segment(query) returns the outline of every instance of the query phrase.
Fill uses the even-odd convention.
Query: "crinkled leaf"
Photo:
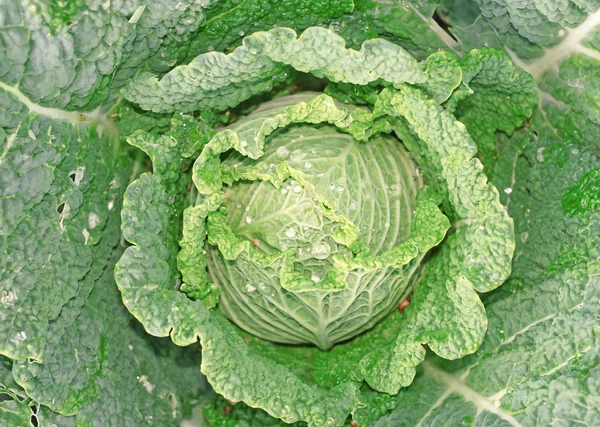
[[[129,101],[137,103],[145,109],[156,112],[181,111],[192,111],[203,108],[224,109],[234,106],[256,94],[268,91],[277,83],[285,80],[287,64],[299,71],[306,72],[335,81],[343,81],[359,84],[364,84],[380,79],[396,84],[405,82],[416,83],[424,80],[423,72],[417,62],[402,48],[384,40],[374,39],[365,42],[360,51],[346,49],[344,39],[329,30],[318,27],[311,27],[303,32],[300,38],[291,28],[277,28],[264,32],[259,32],[245,38],[242,45],[230,54],[211,52],[196,57],[189,65],[176,68],[159,80],[153,76],[146,74],[135,77],[124,90],[124,95]]]
[[[239,0],[214,2],[207,11],[208,19],[200,32],[192,40],[189,46],[188,58],[202,53],[213,51],[223,51],[240,44],[244,35],[267,30],[275,26],[292,28],[297,31],[301,31],[310,26],[336,18],[345,13],[352,12],[354,6],[351,0],[281,0],[274,2],[270,0],[264,0],[240,2]]]
[[[488,333],[481,347],[474,355],[452,362],[432,358],[424,363],[409,391],[399,396],[397,409],[374,425],[436,425],[440,419],[483,425],[498,423],[510,425],[589,424],[599,416],[595,402],[598,398],[598,326],[597,315],[600,304],[597,263],[600,219],[596,210],[587,208],[593,205],[594,177],[599,161],[595,142],[599,136],[598,121],[593,112],[597,93],[597,62],[592,54],[574,53],[582,41],[571,38],[571,43],[562,44],[563,58],[550,48],[542,56],[546,60],[533,60],[530,70],[548,70],[538,83],[543,89],[538,107],[528,126],[529,132],[498,138],[495,149],[499,154],[489,170],[497,187],[504,189],[500,199],[515,221],[516,247],[512,272],[507,284],[485,298],[489,322]],[[491,22],[495,25],[504,20],[519,28],[519,34],[529,37],[528,31],[544,29],[551,32],[546,40],[538,39],[528,45],[537,47],[552,43],[568,34],[560,34],[558,24],[545,23],[545,18],[519,22],[517,18],[525,9],[507,9],[495,2],[496,8]],[[592,48],[594,39],[590,30],[598,27],[594,25],[572,29],[572,33],[590,37],[584,43]],[[515,33],[507,27],[507,33],[500,33],[502,41],[514,49]],[[593,23],[598,13],[575,19],[567,28],[582,22]],[[568,11],[574,3],[564,1],[565,13],[558,18],[569,17]],[[532,17],[542,11],[536,9],[528,8]],[[528,22],[537,23],[534,27],[520,27]],[[519,54],[527,57],[527,50],[520,50]]]
[[[456,117],[465,124],[470,134],[477,143],[478,150],[486,156],[490,156],[496,146],[496,133],[500,131],[510,136],[515,129],[521,127],[530,116],[537,101],[537,94],[533,91],[534,81],[531,76],[514,66],[507,55],[501,51],[490,49],[481,49],[469,52],[460,62],[462,70],[464,84],[472,94],[459,101],[455,113]]]
[[[341,423],[354,405],[356,386],[349,384],[327,391],[302,382],[285,368],[263,358],[248,353],[244,341],[220,315],[208,311],[200,301],[191,301],[177,289],[168,263],[169,251],[162,241],[166,232],[166,226],[173,212],[168,205],[168,197],[159,175],[144,174],[128,188],[125,197],[123,213],[123,232],[134,245],[126,250],[118,264],[115,275],[126,306],[142,323],[149,333],[159,336],[171,336],[176,343],[187,345],[200,338],[203,346],[202,369],[216,391],[234,401],[242,400],[254,406],[262,407],[272,415],[290,422],[302,420],[315,425],[323,425],[330,417],[334,426]],[[272,382],[260,378],[278,378]]]
[[[366,39],[379,36],[398,44],[420,60],[440,50],[444,50],[458,53],[461,49],[460,44],[434,19],[437,1],[406,1],[356,0],[355,5],[355,13],[350,16],[345,16],[335,20],[330,26],[347,39],[357,45]]]

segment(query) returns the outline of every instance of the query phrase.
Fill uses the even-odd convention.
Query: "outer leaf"
[[[364,39],[379,36],[389,40],[403,47],[414,56],[421,60],[440,50],[451,51],[457,54],[461,49],[460,44],[438,23],[434,17],[437,1],[404,1],[400,2],[385,0],[356,0],[355,5],[355,13],[350,17],[343,17],[335,21],[331,26],[348,40],[352,40],[355,45],[361,43]]]
[[[515,129],[521,127],[526,119],[530,117],[537,100],[537,96],[533,90],[534,80],[527,74],[514,66],[507,55],[500,51],[492,49],[482,49],[469,52],[460,63],[463,70],[463,81],[465,86],[474,93],[459,102],[455,113],[457,118],[465,124],[470,134],[477,143],[478,150],[486,156],[490,156],[495,147],[496,139],[496,133],[500,131],[510,136]]]
[[[114,126],[101,111],[79,112],[66,110],[92,109],[111,97],[110,89],[123,84],[120,78],[137,70],[126,67],[139,65],[155,52],[164,34],[160,22],[171,20],[167,27],[185,18],[186,11],[166,11],[172,7],[166,2],[145,8],[131,2],[96,3],[70,2],[63,10],[45,2],[1,2],[0,15],[0,251],[6,255],[0,258],[0,352],[13,358],[12,375],[30,397],[24,397],[26,410],[39,409],[36,416],[40,425],[101,424],[137,425],[154,420],[160,425],[179,424],[186,399],[204,385],[198,371],[181,352],[165,342],[149,341],[141,335],[120,302],[112,280],[113,252],[120,239],[118,213],[123,188],[139,166],[130,164],[128,151],[119,145]],[[74,415],[69,420],[48,410]],[[196,12],[204,6],[194,3]]]
[[[529,118],[537,101],[537,94],[533,91],[534,81],[531,76],[514,66],[507,54],[495,49],[484,48],[471,50],[462,59],[451,53],[443,51],[432,54],[424,61],[426,80],[418,85],[430,96],[435,99],[467,126],[470,135],[476,141],[479,152],[486,160],[492,159],[497,133],[502,132],[509,135]],[[384,82],[376,82],[367,86],[351,85],[344,83],[329,83],[325,92],[345,102],[360,104],[375,104],[377,90],[384,86],[390,87]],[[439,170],[429,171],[425,168],[424,172],[429,182],[435,182],[439,177]],[[401,135],[403,140],[410,139],[407,128]],[[412,151],[427,151],[427,146]],[[420,144],[414,144],[411,150]],[[411,141],[403,141],[409,145]]]
[[[270,90],[274,84],[285,79],[286,63],[299,71],[310,72],[319,77],[324,77],[334,81],[343,81],[358,84],[365,84],[381,78],[392,83],[414,83],[424,81],[424,76],[420,66],[410,55],[401,48],[384,40],[377,39],[366,41],[360,51],[346,49],[344,39],[329,30],[317,27],[307,28],[299,39],[293,30],[286,28],[276,28],[267,32],[258,32],[244,39],[243,45],[229,55],[213,52],[198,56],[189,65],[178,67],[159,80],[147,74],[136,77],[124,90],[125,97],[130,101],[140,104],[142,108],[156,112],[164,112],[178,110],[186,112],[204,108],[225,109],[234,106],[256,94]]]
[[[403,115],[419,137],[425,142],[435,159],[443,165],[441,173],[449,190],[449,198],[452,205],[461,221],[455,225],[460,236],[478,246],[474,247],[465,246],[458,250],[469,250],[471,256],[465,260],[462,274],[471,281],[477,290],[483,292],[496,288],[505,280],[510,271],[510,262],[514,248],[514,240],[511,220],[499,202],[497,189],[488,183],[479,161],[473,158],[476,151],[476,147],[463,125],[430,100],[426,99],[419,91],[406,86],[399,93],[385,92],[380,96],[380,102],[376,107],[376,114]]]
[[[266,426],[287,426],[290,425],[278,419],[271,417],[265,412],[259,409],[252,408],[240,403],[233,405],[220,396],[215,396],[211,399],[206,399],[201,405],[203,418],[213,427],[223,427],[228,426],[232,427],[241,426],[251,426],[255,425]]]
[[[190,0],[182,2],[173,1],[153,2],[143,5],[138,2],[114,2],[101,5],[97,3],[72,2],[65,7],[49,2],[32,3],[6,0],[2,5],[3,26],[0,30],[2,34],[1,49],[2,62],[1,81],[10,85],[20,84],[20,90],[33,101],[45,106],[72,109],[90,109],[98,106],[110,96],[109,87],[118,88],[151,56],[155,54],[161,45],[171,46],[174,41],[169,31],[179,26],[178,37],[188,38],[202,24],[205,5]]]
[[[574,218],[564,216],[559,197],[574,181],[572,174],[583,164],[584,171],[598,162],[597,156],[591,152],[575,155],[570,153],[560,167],[555,163],[560,157],[545,157],[542,161],[536,160],[538,148],[544,145],[543,141],[527,142],[522,156],[517,156],[516,170],[497,166],[498,179],[506,179],[515,174],[515,191],[510,196],[510,207],[519,235],[514,272],[509,282],[485,300],[489,323],[489,332],[480,350],[472,356],[451,363],[433,359],[425,362],[409,392],[399,396],[398,408],[375,425],[435,425],[438,419],[462,419],[478,426],[494,422],[509,425],[524,425],[592,423],[600,415],[594,402],[599,396],[594,384],[598,379],[598,351],[600,345],[596,315],[600,306],[597,258],[599,220],[597,212]],[[577,244],[583,244],[585,254],[574,262],[561,262],[562,268],[556,272],[556,262],[564,258],[560,252]],[[508,150],[502,154],[512,164],[515,152]],[[546,180],[552,178],[555,186],[546,186]],[[559,229],[556,235],[546,232],[555,228]]]
[[[396,94],[392,92],[382,92],[376,112],[394,115],[404,115],[419,137],[425,141],[437,160],[443,165],[441,174],[449,188],[450,201],[460,219],[455,225],[456,232],[447,239],[440,251],[429,262],[404,319],[405,324],[399,334],[393,352],[386,348],[381,354],[362,360],[361,373],[372,387],[394,394],[412,378],[414,367],[426,356],[420,344],[427,343],[433,351],[447,359],[454,359],[474,352],[482,342],[487,323],[483,306],[475,290],[488,291],[500,285],[509,273],[514,244],[512,221],[499,203],[497,191],[481,173],[482,165],[473,157],[475,146],[461,123],[457,122],[432,101],[427,101],[418,91],[406,87]],[[394,372],[394,376],[382,382],[383,372]],[[452,143],[447,145],[448,137]]]
[[[340,425],[354,404],[356,386],[347,384],[328,391],[303,383],[285,368],[265,359],[248,353],[241,337],[237,336],[231,325],[217,314],[212,314],[198,301],[192,301],[176,289],[169,265],[165,260],[169,257],[168,248],[162,243],[173,211],[169,209],[168,198],[159,175],[144,174],[128,188],[123,211],[123,232],[136,245],[127,249],[118,264],[115,275],[126,306],[144,325],[147,331],[158,336],[170,336],[177,344],[186,345],[201,339],[203,347],[202,372],[206,375],[216,391],[235,401],[242,400],[252,405],[265,408],[272,415],[290,422],[302,420],[314,425]]]
[[[74,125],[77,115],[55,110],[47,111],[29,102],[21,103],[13,93],[0,89],[6,100],[12,100],[13,106],[19,106],[20,116],[11,118],[0,131],[0,142],[2,149],[0,160],[0,195],[2,199],[0,230],[0,246],[6,255],[0,262],[2,306],[0,336],[0,351],[10,357],[19,359],[30,358],[41,361],[50,322],[58,316],[63,306],[81,290],[81,281],[91,268],[96,246],[103,234],[105,225],[119,195],[110,185],[115,176],[112,154],[114,139],[100,136],[98,129]],[[57,115],[60,120],[55,120],[44,113]]]
[[[2,258],[1,272],[4,286],[1,297],[4,330],[2,352],[15,358],[12,375],[33,400],[24,405],[8,402],[4,405],[16,405],[31,417],[30,405],[36,409],[41,403],[60,413],[71,415],[81,424],[107,423],[116,418],[129,425],[144,423],[147,415],[161,424],[176,423],[182,416],[183,400],[191,390],[195,390],[203,384],[192,362],[185,367],[183,360],[174,377],[161,374],[181,354],[163,343],[156,347],[132,328],[130,316],[123,309],[112,279],[112,270],[118,250],[110,263],[111,253],[119,240],[119,223],[120,191],[130,172],[124,155],[121,162],[114,161],[115,138],[105,133],[102,122],[77,124],[81,114],[39,107],[27,100],[13,88],[1,92],[23,111],[20,123],[4,122],[0,168],[2,184],[2,231],[0,243],[9,256]],[[38,419],[63,420],[46,409],[39,410]],[[166,352],[165,364],[154,355],[157,347]],[[171,383],[165,378],[176,378],[181,373],[182,378]],[[150,405],[156,412],[146,412]]]
[[[592,31],[597,13],[582,21],[588,23],[560,36],[571,41],[558,44],[565,57],[550,49],[532,64],[531,70],[546,69],[539,82],[544,91],[529,127],[531,133],[517,135],[510,140],[499,138],[495,149],[500,153],[493,169],[493,182],[502,189],[501,200],[515,220],[517,243],[512,273],[508,283],[485,298],[490,330],[477,354],[458,361],[446,362],[433,358],[425,362],[409,392],[399,396],[398,408],[375,425],[437,425],[440,419],[470,423],[477,426],[494,424],[526,425],[594,423],[599,416],[595,402],[598,398],[598,355],[600,346],[597,316],[600,304],[597,261],[600,217],[593,207],[593,177],[600,162],[595,143],[600,135],[595,111],[597,90],[597,63],[594,52],[578,48],[584,44],[593,48],[594,35]],[[494,15],[510,20],[523,10],[504,10],[499,4]],[[547,43],[553,43],[555,24],[536,19],[527,22],[541,22],[551,28]],[[501,39],[512,48],[513,36]],[[564,2],[563,7],[572,8],[571,2]],[[540,10],[528,8],[530,13],[537,14]]]
[[[52,326],[50,342],[44,355],[48,362],[41,365],[27,360],[14,363],[13,374],[18,383],[37,401],[64,415],[75,415],[74,420],[77,425],[113,424],[136,425],[149,422],[161,425],[175,425],[182,417],[185,400],[197,394],[204,385],[197,371],[196,350],[190,349],[183,351],[172,346],[171,342],[144,336],[120,303],[120,297],[113,280],[112,269],[121,252],[115,251],[112,261],[97,282],[88,280],[79,298],[75,298],[63,311],[63,316]],[[118,226],[117,217],[113,225]]]
[[[215,2],[208,10],[208,20],[200,32],[193,39],[189,47],[188,58],[193,57],[201,53],[213,51],[223,51],[239,44],[245,34],[268,30],[275,26],[292,28],[296,31],[301,31],[310,26],[336,18],[345,13],[352,12],[354,5],[351,0],[329,0],[325,1],[305,0],[280,0],[276,2],[269,0],[263,0],[248,2],[241,2],[237,0]]]
[[[44,106],[71,109],[92,109],[113,98],[117,90],[142,69],[162,73],[202,51],[227,48],[238,41],[240,32],[271,28],[274,23],[293,22],[293,27],[300,30],[322,22],[351,10],[352,2],[344,0],[321,1],[305,0],[299,4],[293,16],[288,15],[288,1],[282,1],[267,8],[253,2],[177,0],[149,1],[88,2],[78,1],[64,4],[52,1],[30,3],[26,1],[3,1],[1,5],[2,23],[0,42],[0,81],[12,86],[20,82],[20,90],[35,102]],[[304,16],[302,21],[295,20],[299,16]]]
[[[440,103],[445,102],[452,94],[456,88],[460,85],[463,78],[463,73],[459,65],[458,58],[454,55],[445,51],[440,51],[429,56],[425,61],[427,78],[426,82],[421,85],[426,92]]]

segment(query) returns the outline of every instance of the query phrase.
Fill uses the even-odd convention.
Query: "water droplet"
[[[513,188],[507,187],[509,188],[505,188],[504,191],[507,195],[511,194],[513,190],[511,189]]]
[[[338,193],[342,193],[344,190],[344,188],[342,187],[337,187],[336,190]]]
[[[335,188],[335,184],[331,183],[329,185],[329,189],[332,190],[336,189]]]
[[[259,291],[265,296],[269,298],[273,297],[275,295],[275,291],[272,287],[268,286],[263,283],[259,283],[258,286]]]
[[[85,228],[81,230],[84,237],[84,244],[88,244],[87,243],[89,239],[90,235],[89,231]]]
[[[248,145],[247,141],[243,140],[242,140],[240,144],[241,147],[244,148],[248,146]]]
[[[243,37],[245,34],[245,32],[243,31],[241,31],[237,34],[241,37]]]
[[[284,194],[286,194],[288,191],[288,189],[284,187],[284,188],[281,189],[281,193]]]
[[[24,331],[20,331],[16,336],[16,339],[20,341],[24,341],[28,338],[27,337]]]
[[[522,234],[521,232],[520,238],[523,244],[524,243],[525,243],[528,238],[528,232],[523,232]]]
[[[311,253],[311,254],[314,258],[321,259],[326,259],[330,252],[330,248],[328,244],[324,243],[317,243],[312,246]]]
[[[349,207],[349,209],[353,211],[357,209],[357,203],[354,201],[352,201]]]
[[[306,170],[307,169],[311,169],[312,168],[312,164],[310,162],[306,162],[304,166]]]
[[[253,220],[250,216],[246,216],[245,220],[246,222],[246,223],[250,224],[254,221]]]
[[[2,293],[0,297],[0,303],[6,307],[13,306],[16,300],[17,300],[17,296],[15,292],[11,289],[10,290],[6,290],[2,291]]]
[[[287,157],[289,154],[289,150],[285,147],[279,147],[276,151],[277,156],[281,157],[282,158],[287,158]]]
[[[296,193],[300,193],[302,191],[302,187],[300,185],[296,185],[293,187],[293,191]]]
[[[294,228],[289,228],[285,233],[288,238],[292,238],[296,236],[296,232]]]
[[[303,159],[306,155],[306,153],[302,150],[295,150],[291,153],[290,160],[294,161],[298,161]]]
[[[319,283],[321,280],[319,276],[314,273],[312,273],[311,278],[311,280],[315,283]]]
[[[99,225],[101,221],[100,217],[95,213],[93,212],[91,212],[88,217],[88,224],[90,229],[93,229]]]
[[[245,287],[247,292],[250,293],[254,292],[256,289],[252,284],[248,283],[247,283]]]
[[[543,152],[545,149],[545,147],[540,147],[537,151],[537,153],[536,158],[538,162],[543,163],[545,159],[544,160]]]

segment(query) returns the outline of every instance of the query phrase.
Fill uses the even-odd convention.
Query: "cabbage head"
[[[439,243],[449,225],[439,210],[425,211],[425,202],[417,203],[417,194],[422,186],[422,180],[412,159],[400,142],[392,136],[380,135],[361,141],[337,129],[333,123],[311,126],[303,123],[285,128],[266,137],[262,155],[255,159],[233,152],[222,163],[222,172],[226,176],[221,209],[208,215],[208,269],[212,280],[221,290],[220,309],[236,324],[256,336],[277,342],[295,344],[314,344],[325,350],[375,325],[406,299],[412,289],[412,279],[423,257],[432,246]],[[274,100],[228,128],[229,132],[255,132],[268,120],[291,112],[297,103],[311,101],[305,94]],[[422,242],[426,231],[410,228],[417,208],[420,216],[432,216],[429,240]]]

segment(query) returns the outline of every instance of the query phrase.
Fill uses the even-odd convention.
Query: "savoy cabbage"
[[[600,4],[594,0],[533,1],[239,0],[79,0],[0,0],[0,426],[169,426],[194,416],[201,425],[441,425],[594,425],[599,418],[600,206]]]

